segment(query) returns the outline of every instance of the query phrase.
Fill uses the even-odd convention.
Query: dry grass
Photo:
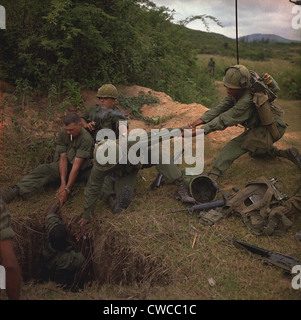
[[[234,247],[226,238],[236,238],[267,249],[292,255],[301,261],[301,243],[294,238],[295,232],[301,229],[301,217],[295,217],[292,229],[282,238],[273,237],[255,236],[246,228],[240,218],[232,216],[210,227],[201,224],[197,213],[190,215],[185,212],[170,213],[171,210],[187,207],[172,198],[176,190],[176,185],[164,185],[152,192],[149,187],[156,174],[155,167],[141,171],[147,181],[138,178],[134,198],[126,213],[122,215],[112,215],[107,205],[99,201],[93,223],[94,269],[94,280],[87,282],[83,290],[76,292],[65,291],[50,282],[41,284],[36,282],[40,271],[39,256],[45,239],[44,226],[44,217],[46,209],[54,196],[57,186],[49,186],[27,200],[20,199],[8,205],[16,234],[15,246],[23,274],[21,300],[52,300],[56,299],[71,300],[104,300],[111,299],[134,300],[166,299],[227,300],[301,300],[301,291],[291,289],[292,276],[285,275],[275,267],[264,265],[262,261]],[[220,181],[220,187],[226,192],[232,192],[233,187],[240,189],[248,182],[259,176],[276,177],[284,181],[286,185],[286,191],[290,196],[300,183],[300,171],[288,161],[280,158],[275,160],[255,159],[245,155],[235,162]],[[40,148],[38,152],[28,150],[22,141],[27,141],[26,132],[17,133],[13,130],[6,129],[3,145],[2,162],[0,173],[1,186],[7,187],[20,179],[27,171],[36,166],[38,159],[46,150]],[[63,221],[74,235],[78,229],[78,222],[82,213],[84,184],[78,183],[74,193],[62,210]],[[205,138],[205,172],[209,169],[217,154],[224,144],[210,144],[210,140]],[[297,130],[287,133],[279,143],[281,147],[295,146],[301,149],[300,128],[296,125]],[[209,282],[211,278],[215,280],[215,285],[211,286]],[[2,290],[0,298],[7,298]],[[289,119],[294,119],[288,110]],[[82,243],[74,243],[80,248]]]

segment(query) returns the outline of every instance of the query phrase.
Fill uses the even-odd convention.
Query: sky
[[[286,0],[237,0],[238,8],[238,37],[256,33],[275,34],[288,39],[301,41],[301,5],[297,5]],[[158,6],[164,6],[175,10],[174,17],[174,22],[184,19],[191,16],[204,14],[214,16],[222,23],[223,27],[218,26],[214,21],[208,20],[209,24],[210,32],[214,32],[219,33],[231,38],[236,38],[235,17],[235,0],[150,0]],[[185,25],[189,28],[197,30],[206,31],[206,29],[201,21],[198,20]]]

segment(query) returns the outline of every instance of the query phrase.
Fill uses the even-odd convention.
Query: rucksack
[[[279,190],[276,185],[279,180],[275,179],[268,179],[264,177],[260,177],[249,183],[242,189],[229,197],[226,204],[222,209],[224,217],[234,214],[240,216],[245,224],[251,231],[254,235],[275,235],[282,236],[293,224],[292,219],[297,213],[301,214],[301,195],[295,194],[290,198]]]
[[[250,90],[253,96],[253,101],[255,105],[262,124],[265,126],[271,135],[273,141],[277,141],[280,137],[280,134],[276,125],[273,113],[274,114],[282,115],[282,109],[272,103],[277,97],[276,93],[279,89],[277,82],[267,72],[260,77],[255,71],[250,70]]]

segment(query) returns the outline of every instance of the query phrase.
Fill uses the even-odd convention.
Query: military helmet
[[[237,65],[229,67],[225,71],[223,82],[224,86],[225,86],[232,89],[238,89],[245,88],[249,87],[250,79],[250,73],[248,69],[245,66],[241,65]]]
[[[189,189],[192,196],[197,202],[201,203],[205,203],[213,201],[215,199],[218,189],[218,188],[215,182],[209,176],[205,175],[199,175],[191,178],[187,181],[185,178],[184,181],[187,185],[188,184]]]
[[[118,95],[118,91],[116,87],[114,85],[110,84],[104,84],[98,89],[96,97],[99,98],[112,98],[116,99]]]
[[[94,162],[97,168],[101,171],[108,171],[114,169],[118,165],[120,152],[119,149],[119,145],[117,141],[113,140],[105,139],[96,144],[93,154]]]

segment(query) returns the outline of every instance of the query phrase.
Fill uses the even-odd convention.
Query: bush
[[[300,89],[301,85],[301,73],[300,69],[289,69],[291,70],[286,70],[281,73],[280,73],[279,77],[278,82],[280,89],[279,93],[279,97],[289,99],[301,99],[301,93]]]
[[[7,12],[7,31],[0,34],[0,38],[2,50],[0,54],[0,67],[3,79],[15,85],[17,79],[24,79],[34,88],[44,91],[49,89],[53,85],[57,88],[70,87],[75,88],[75,84],[94,89],[98,88],[102,83],[121,83],[130,85],[136,84],[165,92],[181,102],[193,101],[204,97],[204,83],[196,65],[196,55],[191,46],[187,44],[179,32],[175,31],[171,22],[173,13],[164,7],[157,8],[152,2],[133,0],[129,1],[117,0],[90,1],[76,0],[46,0],[42,2],[31,0],[17,0],[13,2],[6,0],[1,1]],[[80,103],[78,98],[75,104]]]

